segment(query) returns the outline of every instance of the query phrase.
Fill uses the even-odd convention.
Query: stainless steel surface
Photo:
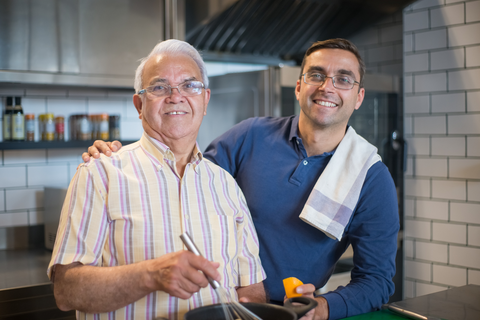
[[[8,250],[0,250],[0,289],[4,289],[50,283],[46,273],[52,252],[43,248],[38,249]]]
[[[44,212],[45,248],[52,250],[54,245],[55,240],[59,222],[59,220],[63,204],[67,193],[67,188],[44,187]]]
[[[186,40],[191,43],[197,48],[204,51],[204,56],[207,60],[222,59],[227,56],[230,61],[238,61],[245,55],[249,56],[250,62],[269,59],[273,65],[284,61],[295,60],[299,65],[306,50],[313,42],[323,39],[342,37],[347,38],[360,30],[372,25],[385,17],[401,10],[415,0],[314,0],[243,0],[235,1],[232,5],[231,0],[208,1],[204,0],[186,0],[187,20]],[[199,2],[209,9],[201,10]],[[211,11],[221,12],[212,16]],[[224,9],[224,3],[230,4]],[[216,8],[221,6],[223,10]],[[193,25],[191,21],[197,21]]]
[[[198,256],[202,256],[202,255],[191,238],[188,233],[183,233],[185,234],[180,235],[180,238],[187,248],[187,249],[193,253]],[[220,288],[220,284],[215,280],[207,276],[207,278],[212,288],[216,289]]]
[[[154,0],[143,0],[139,1],[129,0],[118,1],[112,0],[46,0],[38,1],[16,0],[0,0],[0,65],[0,82],[10,82],[118,87],[132,87],[136,67],[139,59],[147,55],[154,45],[163,38],[164,8],[164,1]],[[169,16],[171,30],[180,20],[183,24],[183,0],[164,0],[174,4],[176,16]],[[182,38],[183,27],[175,28],[177,37]]]
[[[480,319],[480,309],[479,305],[480,297],[480,285],[476,285],[470,284],[426,295],[395,302],[394,306],[431,319],[466,320],[476,320]]]
[[[206,148],[210,142],[239,122],[252,117],[278,115],[280,107],[280,99],[279,94],[280,90],[279,83],[278,69],[273,67],[267,70],[223,75],[210,78],[211,99],[208,106],[207,113],[202,122],[197,140],[202,150]]]

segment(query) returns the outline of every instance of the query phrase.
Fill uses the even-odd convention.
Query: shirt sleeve
[[[99,160],[91,160],[95,162],[80,166],[70,184],[67,193],[62,209],[54,247],[51,260],[47,270],[47,274],[51,280],[51,271],[53,266],[57,264],[67,265],[75,262],[79,262],[85,265],[102,265],[102,250],[105,243],[107,232],[107,210],[105,201],[106,187],[105,183],[102,183],[100,172],[103,168]]]
[[[379,162],[370,169],[365,182],[353,217],[346,233],[354,252],[354,268],[351,273],[352,281],[344,287],[340,287],[334,291],[322,295],[328,301],[330,314],[329,319],[339,319],[377,310],[385,303],[394,292],[394,285],[392,279],[395,274],[395,261],[397,250],[397,238],[399,227],[399,219],[396,189],[390,174],[383,163]]]
[[[236,183],[235,185],[239,198],[240,208],[242,212],[237,235],[237,243],[239,243],[240,247],[238,259],[239,260],[240,284],[241,287],[261,282],[266,278],[266,274],[262,266],[259,254],[259,241],[244,195]]]

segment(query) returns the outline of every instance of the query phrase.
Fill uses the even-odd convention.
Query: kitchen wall
[[[357,46],[362,56],[367,67],[367,78],[369,73],[395,75],[401,77],[403,76],[403,15],[401,11],[387,16],[381,21],[372,26],[367,28],[348,38]]]
[[[86,149],[67,149],[60,149],[0,150],[0,249],[9,249],[26,247],[32,245],[32,239],[26,238],[38,236],[39,232],[30,232],[43,226],[43,187],[48,186],[67,187],[81,161],[81,155]],[[104,112],[121,115],[121,138],[127,140],[137,140],[143,131],[136,111],[131,101],[133,90],[72,88],[62,87],[14,86],[5,84],[0,86],[1,110],[3,110],[6,96],[21,96],[24,113],[34,113],[36,120],[39,114],[51,112],[57,115],[64,115],[66,120],[70,114],[81,113],[99,113]],[[68,141],[68,121],[66,121],[66,138]],[[35,136],[38,141],[38,122]]]
[[[405,132],[409,144],[408,169],[405,180],[405,266],[404,297],[409,298],[468,284],[480,284],[480,1],[432,0],[423,0],[410,5],[403,13]]]

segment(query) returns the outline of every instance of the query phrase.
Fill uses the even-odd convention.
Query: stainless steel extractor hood
[[[239,0],[232,3],[232,0],[223,0],[217,1],[217,6],[226,2],[230,4],[225,10],[216,10],[215,16],[208,16],[208,10],[200,10],[205,6],[212,6],[212,1],[202,0],[186,0],[187,20],[186,40],[196,47],[204,52],[204,58],[211,60],[221,60],[277,64],[292,61],[299,65],[306,50],[314,41],[338,37],[347,38],[357,32],[402,9],[414,0]],[[188,27],[191,20],[201,21],[196,25]],[[203,12],[204,18],[198,18]]]
[[[160,40],[171,37],[183,38],[184,29],[176,30],[175,25],[184,25],[182,16],[184,11],[181,0],[4,0],[0,0],[0,82],[8,83],[68,85],[112,87],[133,87],[134,74],[139,59],[147,55],[156,43]]]

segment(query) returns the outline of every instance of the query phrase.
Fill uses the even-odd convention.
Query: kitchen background
[[[381,21],[362,29],[348,37],[358,46],[366,62],[368,73],[386,75],[400,91],[399,103],[403,110],[403,136],[409,146],[403,188],[404,200],[401,205],[403,213],[403,291],[400,299],[419,296],[466,284],[480,284],[480,1],[432,0],[420,0],[412,3],[401,11],[387,15]],[[44,204],[44,186],[67,187],[81,159],[80,155],[86,148],[68,148],[56,149],[0,150],[0,250],[7,252],[43,246]],[[134,140],[140,137],[142,129],[131,101],[132,90],[128,79],[120,79],[121,85],[110,87],[78,85],[67,86],[56,83],[47,86],[38,84],[0,82],[0,97],[20,96],[25,113],[40,114],[50,112],[67,117],[72,114],[104,112],[121,115],[121,140]],[[221,74],[262,69],[255,82],[281,82],[281,101],[287,101],[284,105],[294,104],[292,91],[297,75],[288,77],[290,67],[274,68],[263,65],[242,65],[235,63],[211,63],[209,70],[212,82]],[[279,93],[266,84],[263,92],[259,93],[258,101],[274,105]],[[241,116],[285,114],[295,109],[273,107],[249,112]],[[205,119],[205,131],[200,133],[201,148],[205,148],[213,133],[207,131],[216,106],[210,106],[210,113]],[[146,55],[156,41],[156,37],[149,47],[142,48],[139,56],[127,58],[135,60]],[[9,277],[0,277],[0,288],[9,288]],[[0,267],[9,263],[1,258]],[[25,272],[25,282],[32,276]],[[2,111],[5,106],[5,99],[1,99]],[[218,92],[228,97],[229,91]],[[129,33],[128,40],[136,35]]]

